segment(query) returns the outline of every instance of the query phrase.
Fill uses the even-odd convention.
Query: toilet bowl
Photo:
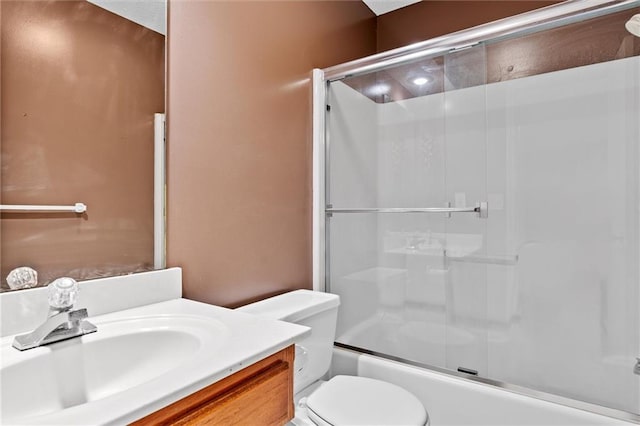
[[[291,322],[307,326],[312,329],[311,334],[296,344],[296,353],[294,365],[294,392],[296,400],[302,400],[298,407],[307,406],[303,414],[314,424],[319,426],[360,425],[400,425],[423,426],[429,424],[428,414],[420,400],[410,392],[399,386],[380,380],[362,377],[338,375],[323,383],[319,380],[326,374],[330,366],[335,335],[339,297],[333,294],[303,290],[297,290],[237,308],[237,310],[260,316]]]
[[[338,375],[332,378],[307,398],[307,415],[312,422],[317,425],[423,425],[427,424],[427,414],[422,404],[413,394],[398,386],[379,380],[362,377]]]

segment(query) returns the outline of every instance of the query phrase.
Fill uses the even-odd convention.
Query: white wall
[[[519,256],[514,276],[502,282],[516,289],[515,314],[501,330],[494,326],[490,337],[489,372],[494,378],[618,408],[640,412],[639,377],[630,373],[639,350],[638,329],[638,199],[638,164],[640,77],[639,58],[630,58],[490,85],[487,89],[488,120],[491,131],[490,149],[496,153],[488,189],[497,193],[505,186],[506,208],[504,222],[489,235],[492,241]],[[501,286],[489,287],[489,300],[500,299]]]

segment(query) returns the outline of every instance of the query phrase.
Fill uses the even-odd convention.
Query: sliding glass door
[[[481,45],[374,73],[333,82],[329,85],[328,142],[328,265],[329,289],[342,297],[338,334],[338,342],[415,362],[487,374],[486,267],[483,261],[486,256],[486,125],[485,46]]]
[[[358,73],[328,82],[326,122],[326,288],[342,297],[336,343],[417,364],[468,373],[484,379],[587,402],[635,414],[640,414],[640,375],[633,373],[640,347],[640,39],[626,31],[625,24],[640,8],[628,7],[613,13],[527,32],[487,40],[441,54],[412,59],[366,73]]]

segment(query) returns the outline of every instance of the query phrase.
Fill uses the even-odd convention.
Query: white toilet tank
[[[237,308],[237,310],[265,317],[303,325],[311,328],[311,334],[304,338],[296,344],[294,387],[294,394],[318,380],[328,371],[331,361],[336,325],[339,302],[339,296],[332,294],[307,290],[297,290]]]

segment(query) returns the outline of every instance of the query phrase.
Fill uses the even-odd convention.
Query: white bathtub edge
[[[629,426],[633,423],[524,395],[511,391],[429,370],[339,348],[334,348],[331,375],[348,374],[379,379],[401,386],[415,394],[423,403],[428,411],[433,425],[484,425],[488,426],[551,425],[565,426],[576,425]]]

